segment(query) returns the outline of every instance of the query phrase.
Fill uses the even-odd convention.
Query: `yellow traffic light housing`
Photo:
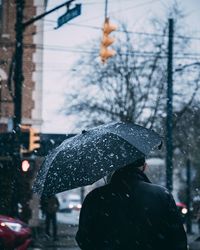
[[[108,45],[109,46],[116,40],[113,38],[109,37],[109,34],[113,31],[117,29],[118,28],[114,25],[110,24],[108,16],[105,20],[103,28],[103,36],[101,44],[100,54],[101,60],[104,64],[108,58],[113,56],[117,53],[114,50],[110,49],[108,49]]]
[[[29,151],[30,134],[30,125],[20,125],[21,134],[20,137],[20,151],[23,155],[23,153],[28,153]]]
[[[40,148],[40,140],[39,131],[34,128],[30,127],[30,131],[29,144],[29,152],[31,152],[35,150],[36,149]]]
[[[29,153],[35,150],[36,149],[40,148],[40,138],[39,131],[38,131],[34,128],[30,127],[30,125],[22,125],[20,126],[21,130],[20,142],[21,148],[21,153]]]

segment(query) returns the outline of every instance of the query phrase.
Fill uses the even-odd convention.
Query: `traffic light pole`
[[[16,131],[18,127],[21,122],[22,96],[23,76],[23,26],[23,22],[24,4],[24,0],[16,0],[16,25],[15,27],[16,33],[15,60],[15,66],[14,79],[15,85],[14,106],[14,128]]]
[[[17,216],[17,202],[18,204],[17,198],[17,191],[19,187],[15,180],[19,180],[19,169],[21,160],[20,153],[20,149],[21,141],[20,143],[21,128],[20,128],[22,117],[22,91],[24,78],[23,73],[23,39],[25,28],[33,23],[38,20],[60,8],[66,5],[69,9],[69,5],[75,0],[71,0],[64,3],[38,16],[32,18],[28,21],[23,23],[25,0],[15,0],[16,6],[16,24],[15,26],[16,36],[15,55],[14,60],[15,64],[14,71],[14,115],[13,119],[14,127],[14,132],[15,138],[14,136],[13,157],[13,161],[16,165],[14,172],[13,179],[13,183],[10,183],[13,187],[14,192],[16,192],[13,196],[12,201],[12,206],[14,211],[12,215]]]
[[[14,78],[14,96],[13,100],[14,104],[14,115],[13,120],[14,130],[13,157],[12,157],[14,165],[13,173],[13,177],[11,181],[12,190],[11,207],[11,216],[18,216],[18,212],[19,190],[20,174],[19,176],[20,168],[20,132],[20,128],[22,112],[21,113],[22,105],[22,98],[23,74],[23,22],[24,4],[25,4],[24,0],[16,0],[16,23],[15,27],[16,35],[15,56],[14,61],[15,59]]]
[[[171,193],[173,189],[173,39],[174,27],[174,23],[173,19],[169,19],[169,30],[168,51],[168,63],[167,67],[168,67],[167,88],[167,108],[166,127],[166,186]]]
[[[48,11],[37,16],[32,18],[24,23],[23,24],[24,27],[28,26],[35,22],[35,21],[39,20],[49,14],[65,6],[67,6],[68,9],[70,5],[74,0],[70,0],[66,2],[60,5],[59,5],[52,9]]]

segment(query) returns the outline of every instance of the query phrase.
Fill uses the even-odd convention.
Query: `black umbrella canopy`
[[[33,187],[34,192],[36,192],[41,195],[50,195],[78,187],[92,184],[98,180],[119,168],[128,165],[141,158],[148,155],[152,149],[161,144],[161,139],[159,135],[153,131],[131,123],[116,122],[102,125],[87,131],[66,140],[47,156],[39,172]]]

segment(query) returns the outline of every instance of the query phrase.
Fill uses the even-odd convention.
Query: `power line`
[[[25,50],[26,48],[31,49],[31,48],[33,49],[37,48],[38,49],[48,50],[57,51],[62,51],[79,52],[83,52],[90,53],[85,49],[81,49],[70,47],[55,45],[36,44],[35,44],[24,44]],[[181,53],[182,57],[184,56],[185,57],[190,56],[195,57],[199,57],[200,55],[200,53],[194,53],[185,52]],[[135,53],[140,53],[154,55],[155,53],[156,52],[146,51],[132,51]],[[0,44],[4,44],[2,45],[9,47],[14,47],[14,44],[12,43],[1,43],[0,41]],[[173,54],[175,55],[175,56],[180,54],[177,53]],[[91,51],[90,49],[89,51]]]
[[[140,7],[148,5],[152,3],[160,1],[161,0],[150,0],[152,1],[148,1],[141,4],[138,4],[132,7],[128,7],[124,9],[110,12],[111,13],[115,13],[120,11],[120,13],[124,11],[129,10]]]
[[[60,69],[50,68],[38,70],[37,69],[32,72],[36,72],[36,73],[39,72],[39,73],[44,72],[44,73],[47,72],[66,72],[73,71],[73,68],[72,70],[70,65],[70,68],[66,66],[66,68]],[[178,72],[182,71],[187,68],[187,72],[189,72],[196,73],[197,71],[193,69],[190,69],[189,66],[185,65],[184,66],[180,68],[176,68],[172,71],[174,72]],[[94,65],[89,63],[84,63],[84,65],[90,66]],[[31,72],[32,73],[24,73],[24,75],[29,76],[31,76],[29,75],[33,73]],[[200,66],[200,62],[198,63],[195,64],[199,66]],[[37,62],[36,64],[38,64]]]
[[[58,51],[62,52],[64,51],[74,53],[92,54],[99,54],[99,50],[92,50],[94,51],[88,50],[74,49],[62,47],[58,48],[52,47],[45,47],[41,46],[36,48],[43,50]],[[140,57],[154,57],[158,56],[160,58],[167,58],[167,55],[159,55],[159,56],[155,53],[154,52],[142,51],[131,51],[133,52],[125,53],[120,53],[123,55],[134,55]],[[192,53],[185,53],[184,55],[182,54],[175,54],[174,58],[177,59],[187,59],[196,60],[200,60],[200,54],[196,54],[196,55]]]
[[[94,51],[83,49],[76,48],[63,46],[55,45],[36,44],[35,44],[24,44],[24,48],[31,49],[29,48],[35,49],[35,48],[43,50],[60,51],[72,52],[79,53],[98,53],[98,51],[97,49]],[[191,57],[195,58],[200,57],[200,53],[189,53],[185,52],[185,53],[178,54],[180,53],[176,53],[173,55],[177,56],[181,55],[181,58]],[[149,55],[153,55],[153,57],[156,53],[155,52],[147,51],[140,51],[134,50],[136,51],[131,52],[131,54],[140,53],[138,54]],[[13,47],[14,45],[13,43],[9,43],[8,42],[7,47]],[[2,43],[0,41],[0,43],[1,45]],[[3,44],[6,45],[4,42]],[[164,56],[166,55],[161,55]]]
[[[127,31],[127,33],[134,34],[142,35],[153,36],[159,36],[161,37],[166,36],[167,38],[167,35],[161,34],[152,33],[144,32],[137,32]],[[150,0],[152,1],[148,1],[141,4],[134,5],[133,7],[129,7],[121,10],[120,11],[121,12],[127,10],[128,10],[139,7],[155,2],[160,1],[158,0]],[[97,27],[89,25],[80,24],[72,23],[68,23],[68,25],[78,26],[81,27],[85,27],[95,29],[99,29],[99,30],[103,29],[101,27]],[[200,40],[200,37],[185,36],[179,35],[174,37],[184,39],[196,40]],[[56,21],[50,20],[46,20],[44,21],[56,23]],[[126,31],[118,30],[115,32],[124,32]],[[118,9],[117,11],[110,12],[110,13],[114,13],[119,11]],[[50,30],[46,30],[48,31],[43,31],[45,32],[52,31]],[[99,2],[93,2],[93,4],[97,3]],[[123,0],[126,1],[132,1],[130,0]],[[102,3],[104,2],[100,2],[98,3]],[[85,5],[86,3],[82,3]],[[90,3],[88,3],[88,4],[92,4]],[[25,6],[28,7],[30,6]],[[87,21],[89,20],[88,18]],[[97,18],[96,16],[95,18]],[[40,32],[42,32],[41,30]],[[32,35],[31,33],[30,35]]]
[[[164,34],[153,33],[147,32],[142,32],[130,31],[126,30],[128,31],[120,30],[119,29],[114,32],[119,32],[133,34],[149,36],[163,37],[167,37],[167,33],[166,35]],[[89,25],[74,23],[68,23],[68,25],[73,26],[89,28],[98,30],[102,30],[102,27],[100,27]],[[176,38],[185,39],[196,40],[200,40],[200,37],[188,36],[178,35],[173,36]],[[53,23],[56,23],[56,21],[52,20],[45,20],[45,21]]]
[[[135,5],[132,7],[126,8],[128,9],[123,9],[110,12],[108,13],[115,13],[120,11],[120,13],[127,10],[133,9],[147,5],[154,2],[158,2],[160,0],[150,0],[152,1],[143,2],[145,3]],[[103,17],[102,16],[101,14],[100,16],[98,16],[91,18],[83,20],[82,22],[85,22],[96,19]]]
[[[40,48],[47,49],[58,50],[56,49],[61,50],[69,50],[73,52],[74,51],[86,51],[85,48],[79,49],[71,47],[62,46],[56,45],[50,45],[40,44],[36,44],[34,45]],[[197,53],[182,52],[181,55],[186,56],[200,56],[200,53],[195,52]],[[141,51],[135,50],[134,53],[139,53],[150,54],[154,54],[152,55],[156,54],[156,52],[148,51]],[[25,48],[27,45],[27,47],[31,47],[33,45],[31,44],[25,44]],[[174,53],[175,56],[180,54],[178,53]],[[97,49],[96,51],[98,51]]]

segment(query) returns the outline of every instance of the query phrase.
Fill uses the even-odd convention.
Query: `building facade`
[[[23,36],[24,43],[23,50],[23,74],[24,78],[22,92],[22,124],[27,124],[37,128],[40,130],[42,123],[42,78],[43,52],[41,48],[43,43],[43,19],[40,19],[25,29]],[[14,113],[14,104],[13,100],[14,96],[14,80],[13,80],[15,64],[15,40],[16,32],[15,34],[16,14],[16,0],[0,0],[0,132],[5,132],[12,129],[12,121]],[[24,22],[28,21],[31,17],[36,16],[44,12],[46,8],[46,1],[42,0],[26,0],[24,7]]]
[[[42,124],[42,105],[43,83],[43,74],[42,70],[43,64],[43,52],[42,48],[44,31],[44,20],[41,19],[26,27],[23,33],[23,65],[22,70],[23,74],[22,97],[21,124],[32,126],[40,131]],[[16,2],[21,2],[14,0],[0,0],[0,133],[11,132],[13,129],[14,107],[15,103],[14,98],[15,87],[14,76],[15,67],[16,27]],[[14,191],[13,185],[23,188],[29,190],[33,176],[28,179],[28,184],[22,176],[13,184],[13,176],[16,172],[16,167],[20,167],[15,164],[12,158],[1,157],[0,153],[0,190],[3,192],[0,195],[0,213],[10,213],[8,208],[12,206]],[[24,0],[23,23],[31,19],[32,17],[37,16],[45,12],[47,3],[47,0]],[[28,192],[26,192],[27,197],[19,197],[24,198],[25,212],[28,212],[30,207],[32,216],[26,216],[32,219],[28,222],[33,226],[36,226],[38,217],[38,199]],[[33,163],[37,166],[37,161]]]

